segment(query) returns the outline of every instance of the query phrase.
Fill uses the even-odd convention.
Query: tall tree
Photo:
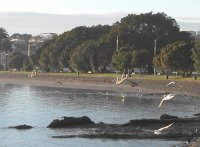
[[[75,49],[71,57],[71,64],[73,69],[77,71],[83,71],[92,70],[93,72],[97,72],[98,67],[97,54],[97,50],[98,46],[96,42],[94,40],[90,40],[83,43]],[[86,65],[81,65],[84,64]],[[80,59],[77,59],[78,58]]]
[[[139,68],[141,74],[141,70],[142,68],[146,68],[150,65],[148,64],[151,64],[150,54],[148,50],[142,49],[144,50],[142,50],[136,51],[138,50],[133,51],[132,56],[132,66],[136,68]]]
[[[4,28],[0,28],[0,49],[1,51],[5,51],[6,53],[10,51],[11,49],[11,44],[8,38],[8,34],[6,30]]]
[[[119,50],[120,51],[115,52],[113,56],[112,57],[112,64],[113,68],[114,68],[121,71],[121,72],[123,71],[127,71],[132,68],[131,60],[132,60],[131,50],[129,48],[125,47],[124,47]]]
[[[197,71],[200,71],[200,39],[197,39],[196,41],[195,39],[193,51],[193,57],[192,55],[194,62],[194,66]]]
[[[0,28],[0,40],[5,39],[9,38],[8,37],[8,34],[6,30],[4,28]]]
[[[179,41],[172,44],[165,46],[167,47],[162,48],[160,53],[159,55],[155,57],[154,62],[155,65],[163,69],[169,69],[177,71],[177,72],[182,74],[183,76],[190,75],[193,69],[192,49],[193,46],[192,45],[190,42]]]
[[[3,52],[7,53],[9,52],[13,50],[12,49],[11,43],[9,39],[2,39],[1,42],[1,51],[5,51]]]
[[[127,46],[125,45],[133,46],[135,49],[140,50],[144,49],[144,48],[148,50],[150,54],[151,63],[149,67],[151,66],[152,68],[152,64],[154,53],[154,49],[155,43],[154,45],[155,40],[157,40],[157,44],[156,45],[157,49],[157,53],[159,53],[161,48],[165,46],[170,43],[172,43],[176,41],[183,40],[182,34],[180,34],[179,27],[175,19],[172,18],[168,16],[164,13],[157,13],[155,14],[151,12],[147,13],[138,15],[134,14],[130,14],[127,16],[121,19],[121,21],[114,24],[111,31],[108,35],[108,36],[107,40],[112,43],[112,48],[116,50],[116,41],[118,38],[118,42],[119,46]],[[167,36],[163,35],[165,34],[169,34]],[[185,39],[188,37],[186,35]]]
[[[23,63],[26,58],[23,54],[19,53],[15,53],[11,56],[10,60],[9,65],[11,68],[16,68],[19,72],[20,70],[23,66]]]
[[[47,47],[44,51],[43,49],[40,55],[40,57],[38,61],[38,62],[43,69],[47,72],[51,71],[50,70],[50,65],[49,67],[50,62],[48,54],[48,52]]]

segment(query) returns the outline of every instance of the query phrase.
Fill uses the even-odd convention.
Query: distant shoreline
[[[136,82],[138,82],[138,86],[132,87],[128,81],[124,81],[122,84],[116,85],[116,80],[115,78],[103,77],[99,77],[71,76],[66,76],[52,75],[40,74],[32,78],[25,74],[5,73],[0,73],[0,83],[7,83],[11,84],[28,85],[36,86],[53,87],[70,88],[83,89],[90,89],[97,90],[127,92],[134,93],[140,91],[144,92],[145,93],[161,93],[165,92],[180,93],[184,95],[199,96],[200,96],[200,81],[196,80],[192,81],[178,81],[182,86],[183,87],[173,86],[166,86],[168,82],[175,81],[171,79],[165,80],[158,80],[152,79],[154,80],[146,79],[129,79]]]

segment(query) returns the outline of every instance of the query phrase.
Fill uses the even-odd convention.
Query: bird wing
[[[164,98],[163,98],[160,103],[158,107],[158,108],[161,107],[162,104],[164,100]]]
[[[158,129],[159,132],[163,130],[168,128],[174,124],[174,122],[164,127]]]
[[[172,99],[175,95],[176,94],[169,94],[162,99],[167,100],[168,100]]]
[[[158,108],[161,107],[161,106],[163,102],[163,101],[172,99],[175,95],[176,94],[169,94],[163,98],[160,103],[158,107]]]
[[[175,82],[170,82],[165,86],[170,86],[171,84],[175,84]]]
[[[176,84],[180,87],[181,87],[183,86],[178,83]]]

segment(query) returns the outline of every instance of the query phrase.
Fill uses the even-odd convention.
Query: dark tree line
[[[55,70],[61,70],[66,67],[71,69],[72,71],[87,72],[87,71],[100,72],[105,71],[105,69],[113,68],[122,71],[137,68],[141,69],[148,67],[148,72],[152,72],[154,67],[164,72],[171,70],[177,71],[181,73],[191,73],[194,69],[198,70],[200,65],[199,58],[199,41],[195,41],[188,32],[181,32],[175,19],[172,18],[163,13],[151,13],[147,13],[138,15],[134,14],[130,14],[111,26],[105,25],[106,26],[100,25],[89,27],[83,26],[77,27],[58,36],[49,41],[45,42],[41,48],[32,56],[24,61],[23,65],[28,69],[33,68],[37,66],[46,71]],[[156,53],[155,50],[155,39],[156,41]]]

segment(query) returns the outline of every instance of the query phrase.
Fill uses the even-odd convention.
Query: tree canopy
[[[10,58],[9,67],[14,68],[16,68],[19,72],[20,70],[23,66],[23,63],[26,58],[26,56],[20,53],[14,53]]]
[[[196,41],[195,39],[193,51],[193,55],[191,56],[193,56],[194,64],[194,68],[198,71],[200,71],[200,39],[197,39]]]
[[[12,50],[10,40],[9,40],[7,31],[3,28],[0,28],[0,49],[1,51],[5,51],[6,53]]]
[[[192,44],[189,42],[179,41],[172,44],[167,45],[166,47],[162,48],[160,53],[159,55],[155,57],[154,62],[155,65],[163,70],[165,70],[170,69],[178,72],[179,73],[183,74],[183,76],[187,75],[187,74],[192,72],[193,68],[192,50]]]

